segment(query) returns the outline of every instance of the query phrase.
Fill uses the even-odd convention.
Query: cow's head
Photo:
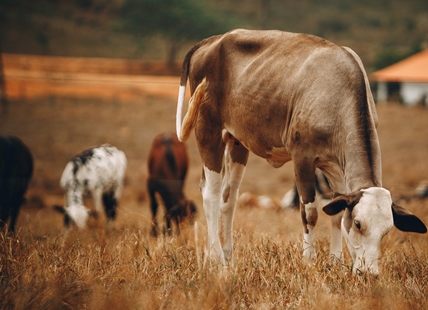
[[[96,216],[97,214],[92,211],[87,209],[84,205],[74,205],[67,207],[60,206],[55,204],[54,209],[57,211],[63,214],[64,214],[64,223],[65,227],[69,227],[71,223],[72,224],[76,225],[79,229],[86,227],[87,221],[90,216]]]
[[[342,232],[353,260],[353,272],[357,273],[368,271],[373,274],[378,274],[378,261],[380,244],[383,237],[389,232],[393,225],[403,231],[422,233],[426,233],[427,229],[423,222],[417,217],[405,209],[392,202],[391,196],[389,191],[383,188],[377,187],[373,187],[364,189],[345,195],[339,195],[322,209],[329,215],[334,215],[345,209],[342,219]]]

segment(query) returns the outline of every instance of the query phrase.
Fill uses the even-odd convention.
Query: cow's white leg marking
[[[223,183],[223,192],[221,204],[222,226],[222,230],[224,237],[225,241],[223,249],[225,258],[227,264],[232,260],[233,248],[233,226],[234,214],[239,193],[239,187],[241,183],[245,170],[246,166],[238,163],[232,163],[230,159],[230,161],[226,161],[226,167],[225,165],[226,172],[225,179]],[[225,193],[226,190],[229,193]]]
[[[204,166],[205,183],[201,189],[203,198],[203,206],[207,222],[208,234],[208,250],[210,258],[215,259],[219,259],[222,264],[225,265],[225,260],[219,236],[219,226],[220,204],[221,189],[222,181],[221,174],[210,170]]]
[[[338,259],[341,260],[343,259],[342,254],[342,240],[341,225],[341,221],[343,213],[343,212],[338,213],[338,214],[331,217],[331,227],[332,229],[331,234],[330,251],[330,255],[333,256]]]
[[[304,227],[303,250],[303,258],[310,260],[316,260],[316,255],[313,242],[314,240],[314,232],[315,224],[317,220],[317,205],[316,200],[312,203],[304,204],[305,208],[306,217],[308,224]]]

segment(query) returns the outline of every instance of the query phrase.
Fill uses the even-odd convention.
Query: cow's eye
[[[360,230],[361,230],[361,224],[359,220],[355,219],[354,218],[354,223],[357,229]]]

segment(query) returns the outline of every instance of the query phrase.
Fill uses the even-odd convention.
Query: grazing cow
[[[18,137],[10,136],[0,136],[0,229],[4,227],[10,217],[9,231],[15,232],[15,226],[21,205],[24,200],[24,195],[27,190],[33,171],[33,157],[29,149]]]
[[[251,192],[243,192],[239,197],[237,201],[237,206],[239,207],[250,208],[269,209],[277,211],[281,209],[281,207],[280,202],[276,200],[276,199],[269,196],[265,195],[258,196],[250,193]]]
[[[171,233],[171,219],[175,222],[179,232],[179,223],[187,217],[193,218],[196,212],[196,208],[193,202],[185,198],[183,191],[184,182],[188,167],[188,159],[185,144],[179,141],[175,134],[166,133],[157,135],[153,141],[149,155],[148,164],[149,176],[147,182],[148,191],[150,196],[152,217],[153,219],[152,236],[157,236],[158,232],[158,227],[156,219],[158,204],[156,197],[156,192],[160,195],[163,201],[166,211],[165,217],[167,233]]]
[[[330,200],[333,193],[332,192],[328,181],[323,173],[318,169],[316,169],[315,174],[315,183],[316,195],[320,198],[323,205],[327,204]],[[280,202],[281,208],[286,209],[300,209],[299,196],[297,190],[297,185],[295,184],[293,188],[288,191]]]
[[[116,210],[123,186],[124,178],[127,162],[124,152],[111,145],[103,144],[103,145],[86,150],[75,156],[67,163],[60,180],[60,185],[65,191],[65,208],[56,206],[56,210],[64,213],[64,223],[67,228],[70,223],[74,223],[79,228],[85,228],[89,215],[101,213],[102,209],[101,205],[104,203],[105,213],[108,220],[114,220],[116,215]],[[94,201],[95,209],[95,213],[89,211],[83,204],[83,199],[86,194],[90,194]]]
[[[353,260],[353,271],[378,273],[378,255],[381,238],[395,225],[400,230],[426,233],[426,228],[420,219],[392,202],[390,192],[382,187],[380,148],[376,129],[377,116],[367,77],[360,59],[351,49],[339,46],[316,36],[275,31],[252,31],[240,29],[205,39],[190,49],[183,62],[177,110],[177,133],[180,140],[185,142],[193,128],[203,164],[201,189],[208,228],[208,244],[211,258],[218,258],[225,266],[232,257],[232,224],[238,191],[250,151],[266,160],[274,167],[279,167],[292,159],[300,198],[303,227],[303,256],[307,259],[315,259],[313,232],[318,216],[315,200],[315,169],[320,168],[328,179],[333,191],[341,193],[322,209],[332,218],[331,254],[342,259],[342,232]],[[181,119],[187,78],[190,85],[191,97],[186,115]],[[220,212],[223,218],[223,234],[225,241],[223,247],[220,241],[218,224]]]

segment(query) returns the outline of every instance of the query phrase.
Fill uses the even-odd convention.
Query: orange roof
[[[384,68],[373,73],[371,77],[376,81],[393,82],[428,82],[428,49],[427,49],[411,56],[388,67]]]

